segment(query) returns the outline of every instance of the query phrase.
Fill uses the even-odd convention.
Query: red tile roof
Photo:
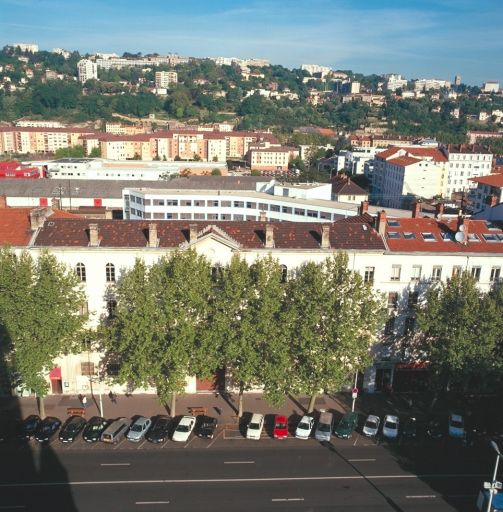
[[[388,160],[388,163],[395,165],[404,167],[418,163],[422,161],[423,160],[407,156],[402,156],[400,157]]]
[[[494,187],[503,187],[503,174],[497,173],[499,174],[491,174],[489,175],[472,178],[471,177],[471,181],[482,184],[487,185]]]
[[[426,217],[410,218],[388,219],[386,226],[386,242],[391,252],[458,253],[494,253],[503,255],[503,223],[490,222],[483,220],[471,220],[465,221],[466,227],[464,231],[476,236],[473,240],[463,243],[457,242],[454,237],[457,231],[458,218],[448,218],[438,219]],[[389,233],[398,233],[397,238],[390,238]],[[406,239],[404,233],[410,234],[413,238]],[[390,221],[394,224],[398,222],[399,226],[389,225]]]
[[[341,176],[337,176],[332,179],[332,193],[337,194],[359,195],[363,195],[367,196],[369,193],[355,183],[348,177]]]
[[[386,150],[376,154],[376,158],[384,159],[388,159],[398,153],[402,153],[406,156],[418,157],[423,159],[426,158],[430,158],[436,161],[440,162],[444,162],[448,161],[447,157],[440,150],[435,148],[419,147],[398,147],[394,146],[387,149]]]

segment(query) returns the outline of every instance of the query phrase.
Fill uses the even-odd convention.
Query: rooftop
[[[482,184],[491,186],[492,187],[503,188],[503,173],[498,173],[479,177],[471,178],[471,181]]]

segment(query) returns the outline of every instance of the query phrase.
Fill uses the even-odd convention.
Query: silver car
[[[141,416],[134,422],[129,431],[126,437],[130,441],[134,442],[138,442],[142,440],[147,432],[151,425],[151,419]]]

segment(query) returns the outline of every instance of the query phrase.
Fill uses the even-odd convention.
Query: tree
[[[55,158],[59,159],[60,158],[84,158],[84,150],[83,146],[79,145],[77,146],[73,146],[65,148],[60,148],[55,151]]]
[[[89,156],[92,158],[100,158],[101,156],[101,151],[99,147],[94,147],[91,151]]]
[[[498,359],[497,353],[498,341],[501,335],[501,321],[498,315],[498,295],[495,291],[492,295],[484,294],[477,288],[475,279],[466,271],[459,275],[429,288],[426,293],[422,306],[418,309],[417,318],[418,327],[422,337],[422,346],[425,360],[431,362],[433,381],[438,391],[448,391],[453,387],[465,391],[469,388],[483,387],[489,375],[494,372],[494,361]]]
[[[354,373],[367,367],[370,363],[370,349],[375,341],[376,333],[383,320],[382,309],[383,299],[374,292],[370,283],[364,283],[361,275],[349,269],[347,254],[339,253],[319,264],[313,262],[309,262],[298,268],[293,279],[289,283],[287,294],[287,308],[291,353],[291,370],[289,379],[292,384],[293,392],[310,394],[309,412],[313,412],[316,396],[323,390],[333,390],[351,382]]]
[[[216,168],[214,168],[213,170],[212,168],[211,175],[214,176],[221,176],[222,174],[220,169]]]
[[[57,261],[53,255],[43,253],[34,261],[27,252],[17,256],[8,249],[1,249],[0,254],[0,322],[3,327],[2,345],[6,347],[12,367],[25,387],[34,391],[39,399],[40,414],[45,417],[44,398],[48,390],[45,376],[54,363],[56,357],[71,352],[79,347],[79,337],[86,319],[81,313],[85,301],[85,297],[76,274]],[[22,307],[22,315],[18,309]]]

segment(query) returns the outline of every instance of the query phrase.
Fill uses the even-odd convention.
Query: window
[[[364,277],[364,281],[367,282],[373,283],[374,281],[375,267],[365,267]]]
[[[389,292],[388,295],[388,300],[387,305],[388,309],[397,309],[398,303],[398,293],[396,292]]]
[[[232,202],[227,200],[222,200],[221,203],[221,207],[230,207],[232,206]]]
[[[436,241],[436,239],[434,235],[432,233],[428,232],[421,233],[421,234],[424,240],[429,242],[432,241]]]
[[[296,215],[305,216],[305,210],[303,209],[295,208],[294,210],[294,214]]]
[[[405,321],[404,330],[404,334],[406,334],[410,333],[414,330],[415,324],[415,318],[413,317],[406,317]]]
[[[256,209],[256,203],[254,202],[246,202],[246,208],[249,209]]]
[[[442,232],[441,235],[443,241],[452,241],[453,239],[453,237],[451,233],[447,232]]]
[[[415,233],[409,232],[404,232],[403,235],[406,240],[410,240],[415,239]]]
[[[166,202],[166,206],[178,206],[178,200],[171,199],[167,199]]]
[[[92,362],[81,362],[81,375],[86,376],[90,376],[94,375],[94,363]]]
[[[388,239],[400,239],[400,233],[398,232],[388,232],[387,235]]]
[[[480,279],[481,271],[481,267],[479,266],[475,266],[471,268],[471,274],[473,278],[477,281],[481,280]]]
[[[234,207],[237,208],[244,208],[244,202],[242,201],[234,201]]]
[[[411,277],[411,281],[416,282],[418,282],[421,278],[422,267],[419,265],[413,265],[412,270]]]
[[[244,219],[244,215],[238,214],[240,215],[236,214],[233,216],[233,220],[238,221],[243,221]]]
[[[316,218],[318,217],[318,213],[317,211],[307,210],[307,216],[309,217]]]
[[[192,206],[192,201],[190,200],[181,200],[180,203],[181,206]]]
[[[387,225],[390,227],[400,227],[400,222],[397,220],[387,220]]]
[[[106,282],[115,282],[116,278],[115,277],[115,268],[114,264],[110,263],[107,263],[106,266]]]
[[[461,275],[462,271],[462,267],[460,266],[453,266],[452,275],[452,277],[455,277]]]
[[[115,315],[117,307],[117,301],[114,299],[108,299],[106,303],[106,307],[108,315],[109,318],[113,318]]]
[[[278,205],[274,205],[274,204],[270,206],[270,211],[276,212],[280,212],[280,206]]]
[[[499,241],[497,236],[494,234],[483,234],[484,239],[488,242],[497,242]]]
[[[268,204],[264,203],[259,203],[258,207],[260,211],[261,210],[266,211],[268,210]]]
[[[394,330],[396,317],[392,314],[388,319],[385,324],[384,333],[386,335],[390,335],[394,334]]]
[[[106,372],[108,376],[116,376],[119,374],[120,366],[118,363],[108,363],[108,364],[106,368]]]
[[[281,282],[283,283],[287,282],[288,278],[288,269],[286,265],[281,265]]]
[[[205,207],[206,205],[206,201],[204,200],[194,200],[194,206],[199,207]]]
[[[400,281],[401,267],[401,265],[392,265],[390,281]]]
[[[153,199],[153,206],[164,206],[164,200],[162,199]]]
[[[407,304],[408,308],[415,308],[418,304],[419,292],[415,291],[411,291],[413,292],[409,292]]]
[[[289,214],[293,213],[292,212],[292,208],[291,207],[283,206],[281,207],[282,213]]]
[[[213,280],[217,280],[220,276],[222,272],[222,270],[220,266],[218,265],[211,267],[211,276]]]
[[[86,269],[84,264],[82,263],[77,263],[76,268],[76,273],[81,282],[86,282]]]
[[[501,269],[500,267],[492,267],[491,270],[490,277],[490,281],[491,283],[498,282],[500,281]]]
[[[441,266],[433,266],[432,273],[432,280],[435,281],[439,281],[441,280],[442,268]]]

